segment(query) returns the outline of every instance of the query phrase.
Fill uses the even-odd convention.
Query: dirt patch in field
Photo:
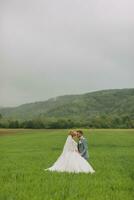
[[[6,129],[1,128],[0,131],[0,136],[13,135],[15,134],[20,135],[24,133],[28,134],[29,133],[34,133],[41,132],[39,133],[44,132],[45,132],[45,129],[8,129],[4,128]],[[53,130],[49,130],[46,132],[50,131],[50,132]]]
[[[0,129],[0,136],[8,135],[17,134],[24,132],[24,130],[20,129]]]

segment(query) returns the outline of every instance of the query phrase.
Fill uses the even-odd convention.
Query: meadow
[[[88,174],[60,173],[44,171],[44,169],[52,165],[60,154],[64,145],[68,131],[69,130],[28,130],[18,129],[14,130],[4,129],[0,129],[0,200],[130,200],[134,199],[134,130],[122,129],[115,130],[109,129],[104,129],[84,130],[85,136],[88,140],[90,157],[90,162],[96,171],[96,174]]]

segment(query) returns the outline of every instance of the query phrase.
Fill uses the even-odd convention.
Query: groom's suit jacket
[[[87,160],[89,158],[88,147],[87,141],[85,137],[84,139],[83,135],[78,142],[78,151],[80,152],[81,156],[85,158]]]

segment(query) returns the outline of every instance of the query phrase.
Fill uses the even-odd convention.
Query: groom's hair
[[[81,134],[82,135],[83,135],[83,131],[81,130],[77,130],[77,132]]]

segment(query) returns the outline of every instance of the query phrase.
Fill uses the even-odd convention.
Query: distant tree
[[[2,118],[2,114],[0,112],[0,121]]]
[[[22,124],[22,128],[34,128],[34,124],[32,120],[28,120],[30,121],[24,121]]]
[[[56,120],[52,122],[49,123],[49,128],[60,128],[58,129],[67,128],[73,128],[74,126],[74,122],[70,119],[60,119]]]
[[[130,128],[134,128],[134,119],[131,119],[130,122]]]
[[[36,119],[32,121],[33,125],[33,128],[37,129],[40,128],[38,129],[43,128],[44,128],[44,125],[42,121],[37,119]]]
[[[9,128],[19,128],[19,123],[16,119],[16,121],[9,121]]]

